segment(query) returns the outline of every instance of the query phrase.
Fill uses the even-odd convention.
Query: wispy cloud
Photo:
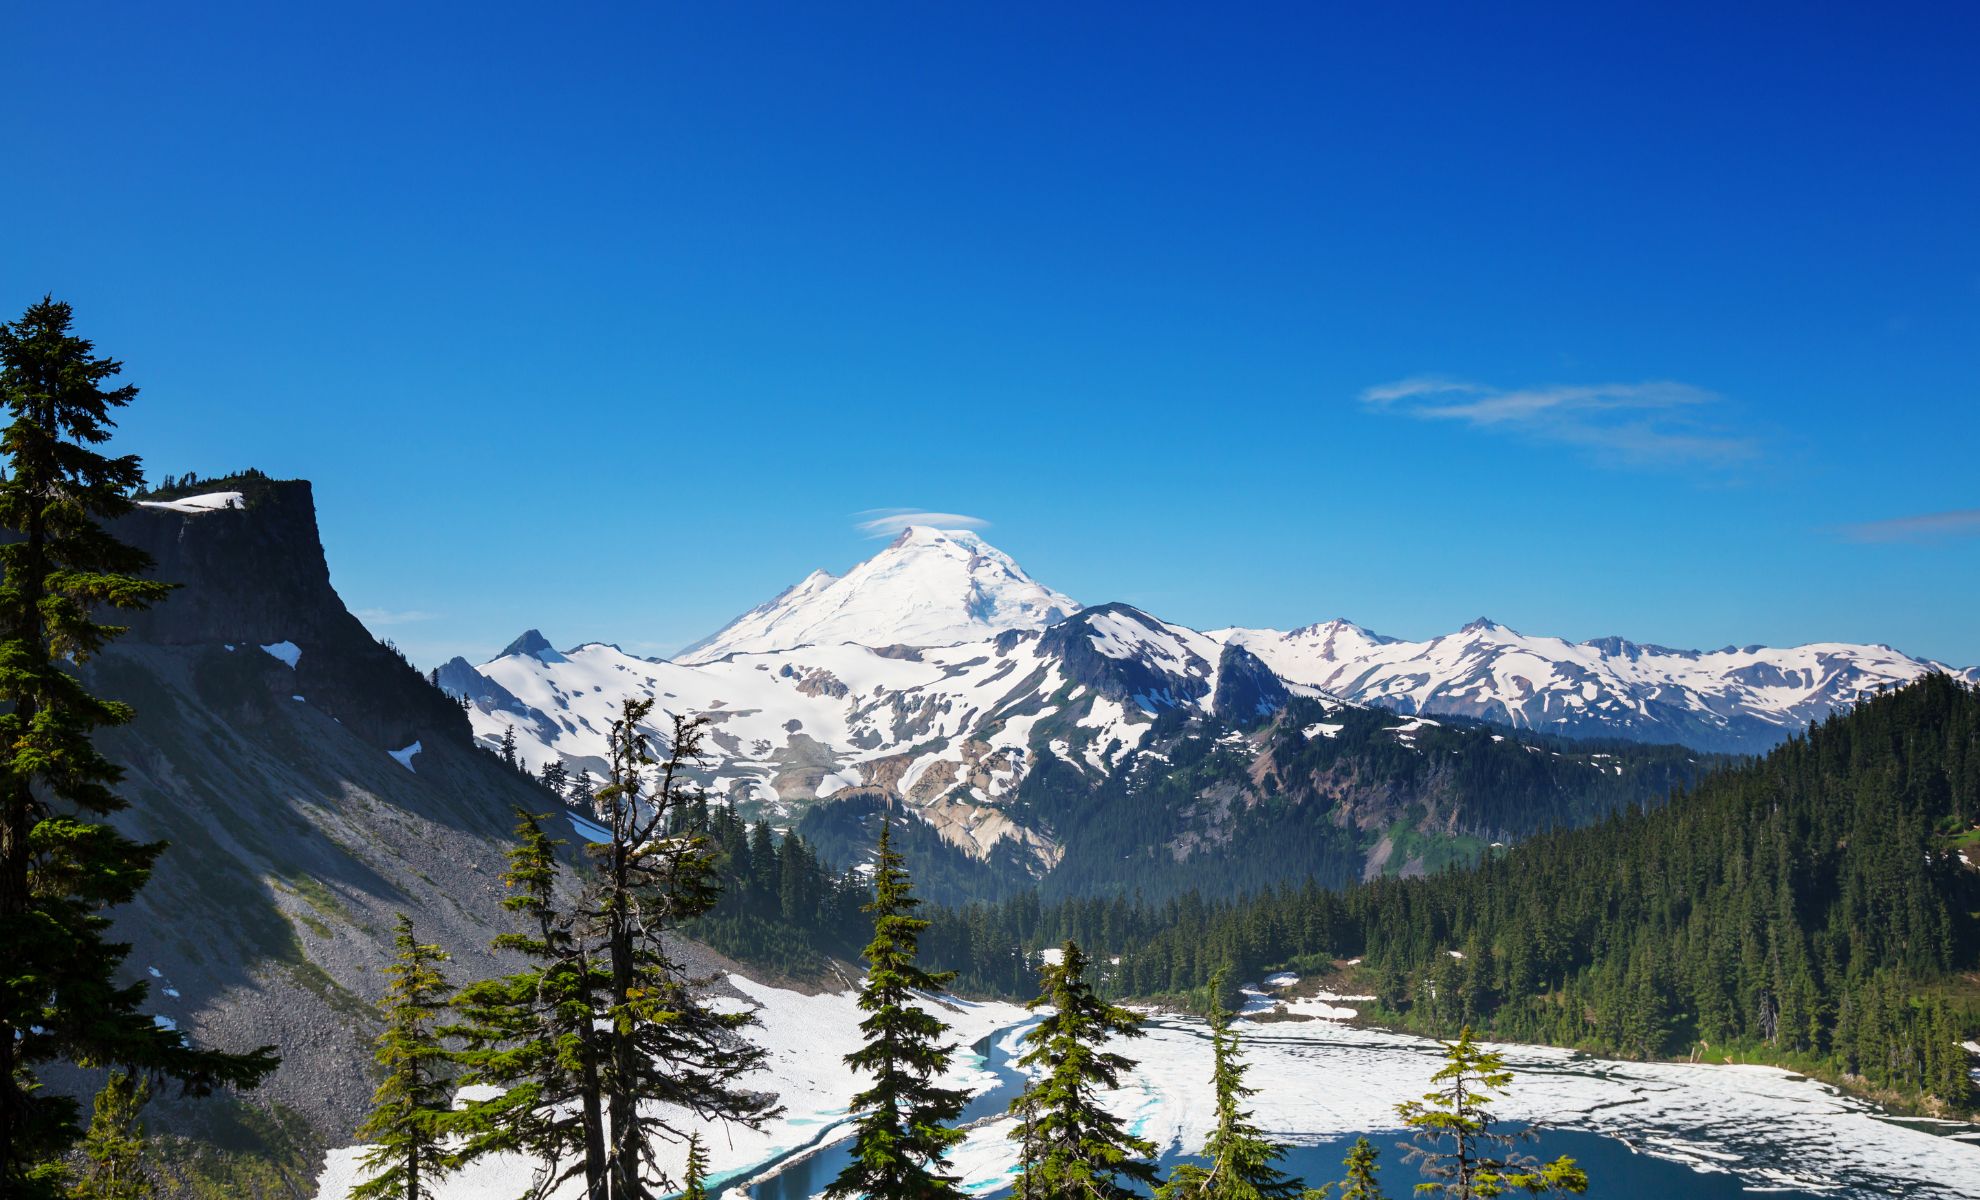
[[[961,514],[902,508],[868,509],[854,515],[860,518],[855,527],[869,536],[877,538],[891,536],[912,525],[930,526],[945,529],[983,529],[992,523],[982,518]]]
[[[1452,422],[1581,448],[1598,458],[1633,466],[1729,465],[1756,457],[1759,449],[1753,439],[1730,433],[1712,419],[1723,410],[1723,398],[1707,390],[1672,381],[1505,389],[1439,376],[1417,376],[1364,389],[1359,398],[1368,408],[1427,421]]]
[[[360,621],[368,627],[409,624],[436,619],[438,614],[417,610],[391,610],[380,608],[365,608],[354,612]]]
[[[1980,537],[1980,509],[1969,509],[1906,516],[1843,526],[1839,531],[1846,540],[1865,543],[1923,542]]]

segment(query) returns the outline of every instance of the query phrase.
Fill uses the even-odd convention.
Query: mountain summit
[[[836,644],[938,646],[985,639],[1008,630],[1039,630],[1079,611],[1079,603],[1034,581],[1008,556],[970,531],[909,526],[880,552],[838,577],[820,570],[675,657],[682,663],[708,663],[734,653],[790,650],[801,646]]]

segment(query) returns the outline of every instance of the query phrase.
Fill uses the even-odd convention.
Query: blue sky
[[[1426,637],[1484,613],[1527,631],[1700,645],[1877,640],[1961,664],[1980,662],[1980,99],[1970,70],[1980,22],[1971,6],[1522,6],[881,5],[349,6],[49,6],[10,14],[0,50],[4,308],[56,292],[144,391],[120,439],[158,474],[252,466],[315,480],[332,574],[348,602],[423,661],[488,654],[525,626],[660,653],[695,639],[819,565],[839,571],[877,547],[857,525],[869,509],[922,509],[970,516],[1039,578],[1090,603],[1120,598],[1187,625],[1293,625],[1342,614],[1385,633]]]

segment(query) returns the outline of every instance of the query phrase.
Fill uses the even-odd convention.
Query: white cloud
[[[900,508],[867,509],[855,515],[864,519],[857,522],[855,527],[872,538],[891,536],[912,525],[919,525],[945,529],[984,529],[992,523],[982,518],[961,514]]]
[[[1917,542],[1937,541],[1980,536],[1980,509],[1969,509],[1907,516],[1844,526],[1840,531],[1847,540],[1868,543]]]
[[[402,611],[379,608],[367,608],[354,611],[354,615],[368,627],[408,624],[436,619],[438,614],[417,610],[408,610]]]
[[[1695,464],[1723,466],[1755,457],[1759,449],[1752,439],[1729,433],[1710,419],[1724,402],[1715,392],[1672,381],[1540,387],[1507,390],[1439,376],[1417,376],[1364,389],[1359,398],[1370,409],[1428,421],[1454,422],[1473,428],[1511,432],[1539,440],[1580,447],[1599,458],[1637,466]]]

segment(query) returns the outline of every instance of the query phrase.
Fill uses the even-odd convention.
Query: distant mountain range
[[[828,797],[895,796],[912,804],[952,845],[983,858],[1008,841],[1048,868],[1066,847],[1014,802],[1031,771],[1049,759],[1099,784],[1155,750],[1157,723],[1183,720],[1241,729],[1269,720],[1293,699],[1400,714],[1478,719],[1547,735],[1681,744],[1703,751],[1758,752],[1860,698],[1938,670],[1980,681],[1980,676],[1876,646],[1839,644],[1685,652],[1613,638],[1581,643],[1523,635],[1485,619],[1424,643],[1387,638],[1341,620],[1289,631],[1232,628],[1200,633],[1120,603],[1086,607],[1039,583],[974,533],[913,527],[842,577],[818,572],[671,660],[643,659],[601,642],[559,650],[533,629],[483,665],[455,659],[438,672],[441,687],[472,702],[471,720],[484,745],[513,730],[524,761],[536,766],[553,758],[602,774],[610,717],[627,693],[653,697],[663,710],[705,713],[713,723],[707,782],[718,795],[787,820]],[[1406,733],[1411,722],[1391,717],[1388,727]]]
[[[1230,628],[1212,635],[1250,650],[1284,678],[1327,690],[1354,702],[1410,713],[1465,716],[1575,737],[1610,736],[1650,742],[1673,742],[1711,751],[1759,753],[1839,709],[1935,670],[1980,681],[1980,669],[1959,670],[1879,645],[1819,643],[1787,648],[1752,646],[1707,651],[1679,650],[1612,637],[1576,643],[1553,637],[1529,636],[1482,617],[1454,633],[1418,642],[1383,637],[1341,619],[1286,632]]]

